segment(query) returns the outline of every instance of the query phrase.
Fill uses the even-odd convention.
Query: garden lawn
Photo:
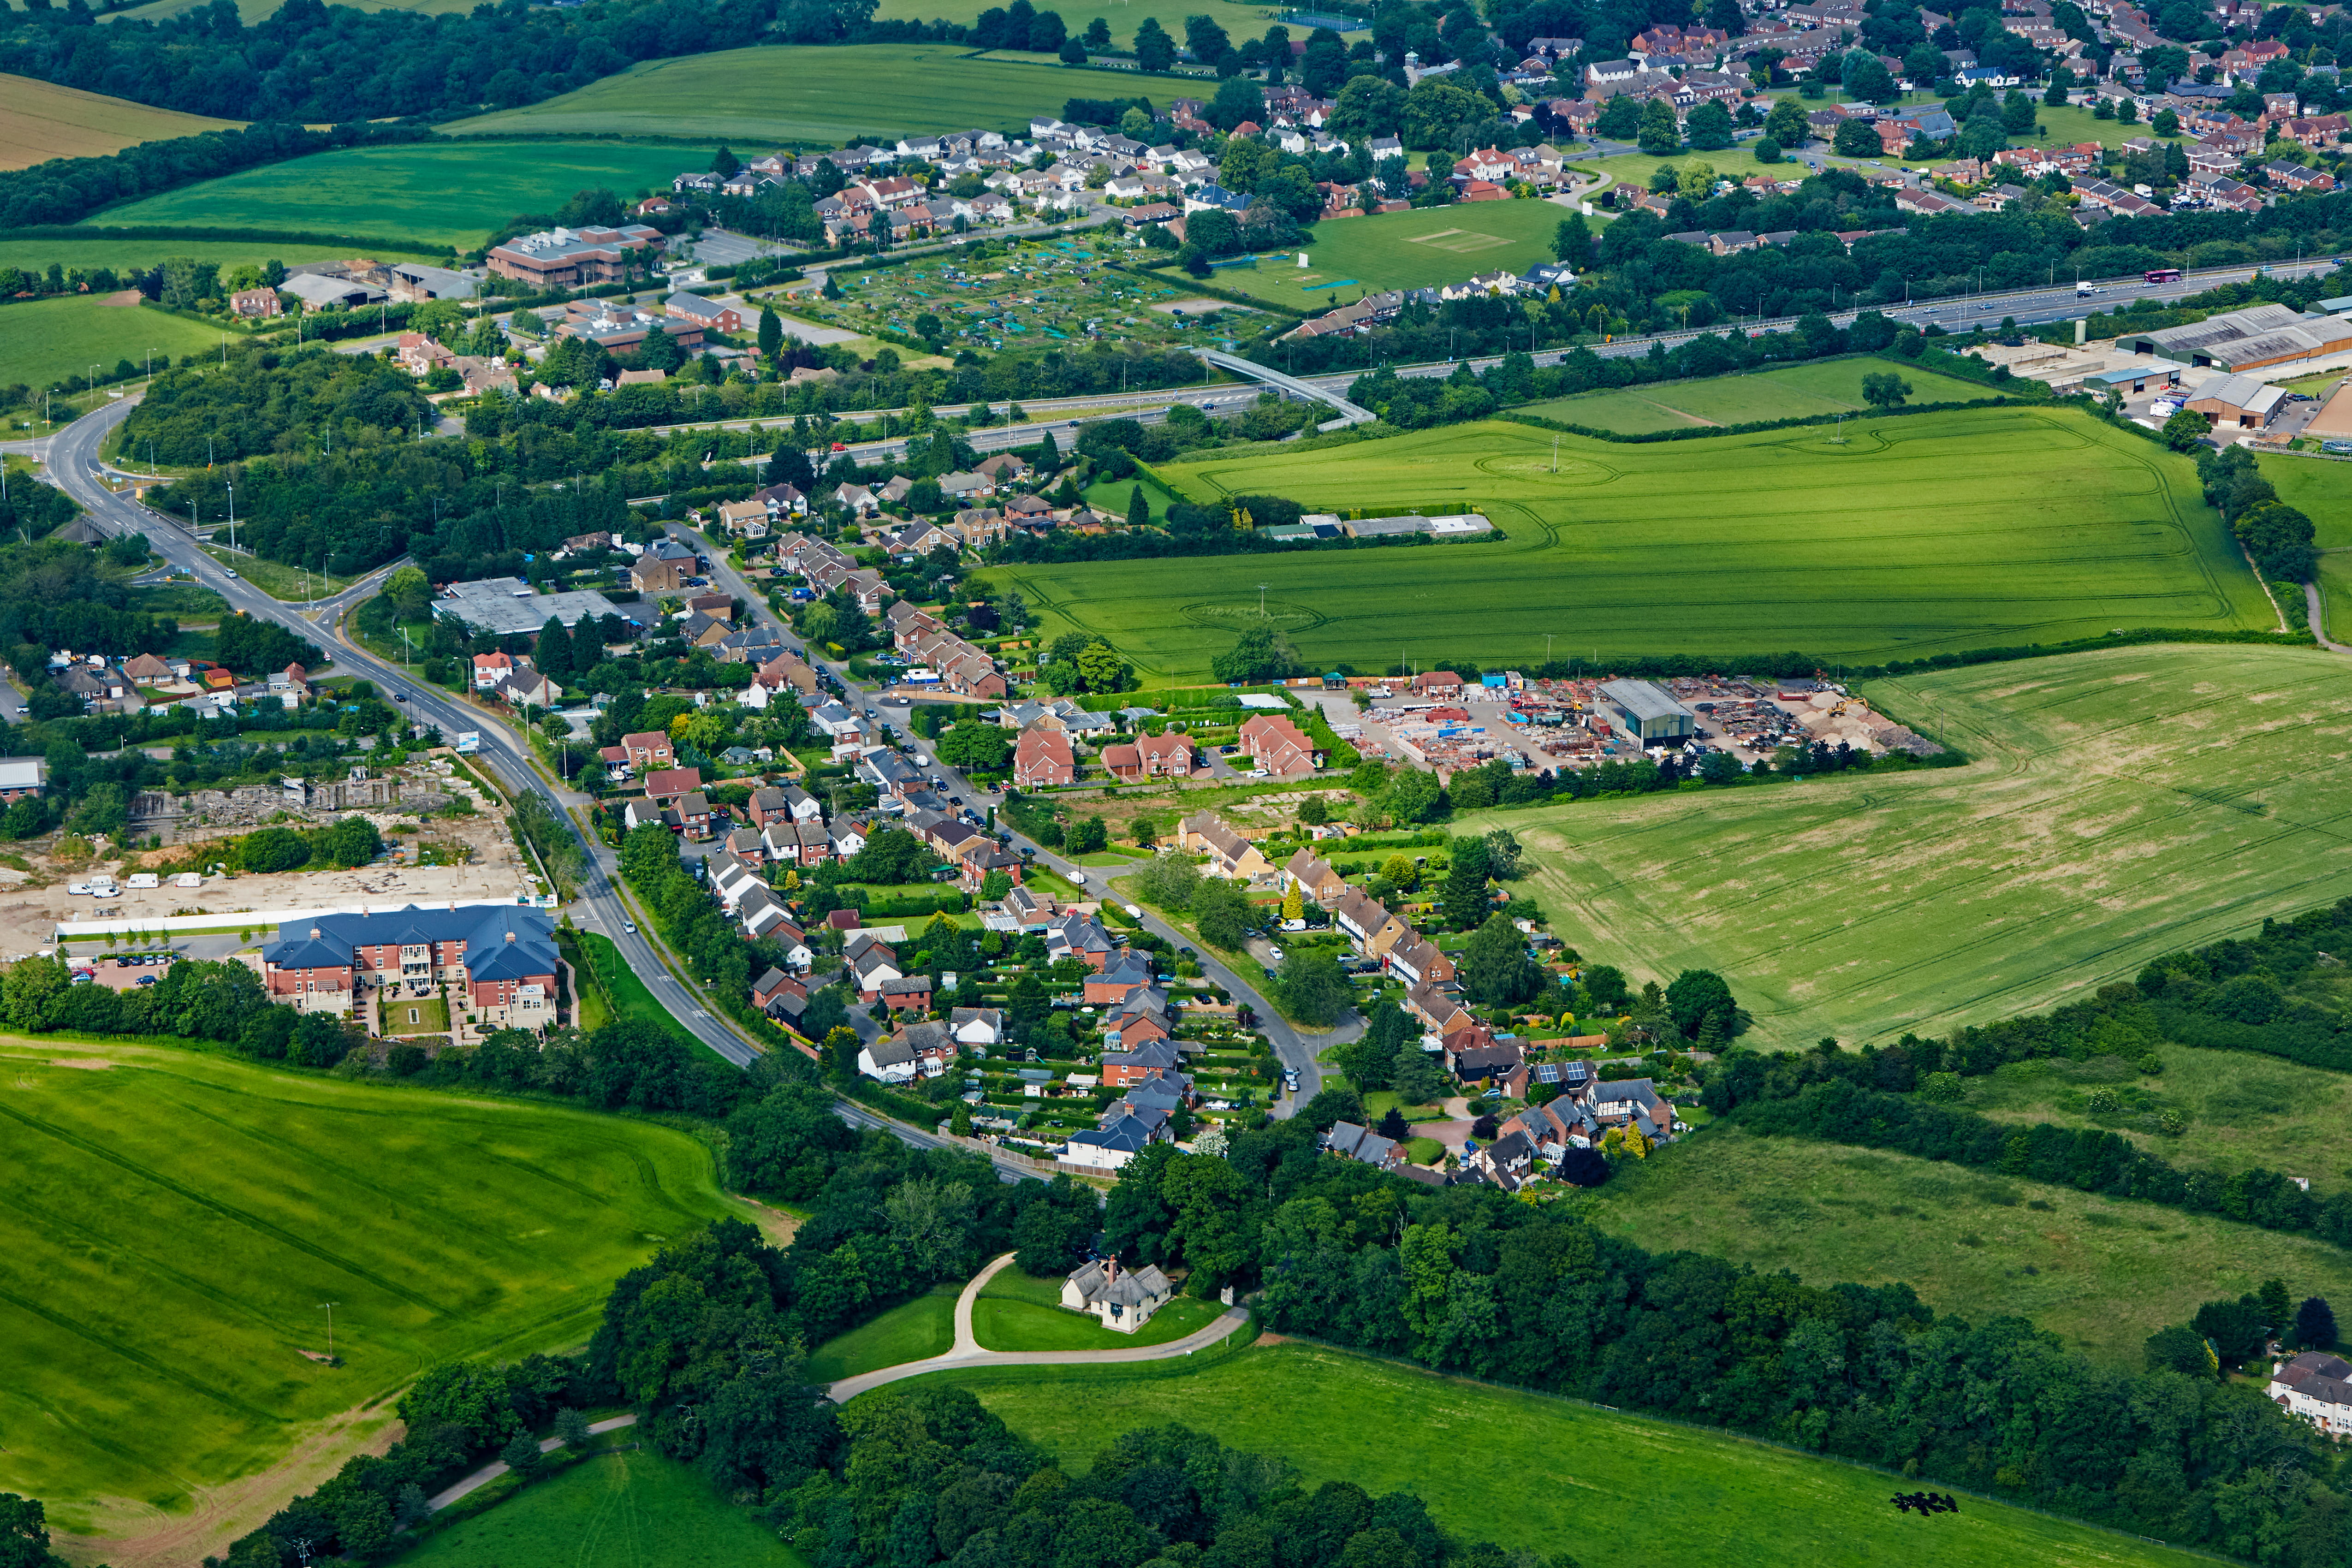
[[[942,1354],[953,1346],[955,1304],[962,1285],[959,1283],[945,1283],[821,1344],[810,1356],[806,1373],[810,1383],[827,1384],[856,1374]]]
[[[614,1280],[669,1239],[745,1207],[719,1194],[708,1148],[677,1130],[569,1109],[293,1075],[226,1058],[162,1047],[0,1040],[0,1155],[10,1173],[0,1211],[0,1249],[12,1262],[0,1291],[0,1428],[23,1435],[0,1450],[0,1489],[47,1499],[53,1525],[80,1535],[144,1534],[232,1480],[274,1465],[340,1414],[383,1401],[432,1363],[466,1357],[509,1358],[583,1342]],[[326,1345],[323,1301],[334,1300],[335,1370],[302,1357]]]
[[[435,996],[413,1000],[403,1000],[382,1005],[384,1033],[391,1036],[447,1035],[449,1028],[447,1006],[445,998]]]
[[[2160,954],[2253,929],[2263,921],[2352,895],[2352,844],[2345,838],[2338,771],[2352,754],[2352,698],[2339,657],[2311,648],[2154,645],[1977,667],[1862,685],[1875,708],[1951,740],[1979,760],[1963,769],[1839,776],[1477,815],[1464,826],[1510,826],[1530,853],[1525,889],[1586,960],[1619,964],[1638,981],[1702,967],[1722,973],[1756,1024],[1748,1042],[1768,1047],[1933,1035],[2084,996]]]
[[[1318,311],[1328,307],[1333,293],[1342,304],[1386,289],[1438,286],[1503,269],[1517,275],[1537,262],[1553,260],[1552,239],[1570,210],[1544,200],[1463,204],[1318,222],[1300,246],[1310,258],[1307,268],[1297,268],[1295,250],[1260,257],[1255,267],[1219,268],[1213,283],[1296,310]]]
[[[78,389],[93,363],[99,365],[101,377],[111,374],[122,359],[144,366],[147,354],[183,356],[215,348],[222,339],[219,331],[198,322],[137,304],[134,292],[131,303],[112,303],[123,296],[75,295],[10,304],[0,316],[0,384],[25,384],[37,389],[61,379],[71,379]],[[37,396],[32,416],[40,415]],[[60,424],[68,416],[58,410]]]
[[[1132,75],[1076,71],[1044,59],[977,60],[964,46],[941,43],[745,48],[652,61],[538,104],[455,122],[451,133],[550,132],[725,138],[764,149],[771,142],[842,143],[861,133],[885,138],[977,128],[1025,131],[1032,114],[1059,115],[1068,97],[1131,97],[1139,88],[1167,93],[1174,84],[1139,81]],[[699,157],[674,153],[672,172],[708,165],[708,151]]]
[[[395,1559],[402,1568],[803,1568],[802,1560],[747,1510],[718,1496],[702,1475],[645,1447],[583,1458],[478,1515],[436,1533]]]
[[[1891,1152],[1749,1134],[1730,1124],[1665,1148],[1611,1180],[1589,1203],[1594,1222],[1654,1253],[1687,1249],[1728,1258],[1764,1271],[1790,1269],[1810,1281],[1909,1282],[1936,1311],[1979,1322],[1999,1316],[2023,1316],[2112,1367],[2138,1371],[2146,1338],[2165,1324],[2188,1321],[2202,1302],[2256,1290],[2265,1279],[2282,1278],[2296,1298],[2352,1299],[2352,1255],[2321,1241],[2150,1204],[2131,1203]]]
[[[0,74],[0,169],[20,169],[54,159],[107,156],[138,142],[189,136],[242,126],[241,122],[161,109],[22,76]]]
[[[707,168],[713,151],[709,145],[540,141],[529,146],[437,139],[423,142],[328,152],[201,182],[109,209],[89,220],[98,226],[170,225],[257,227],[380,237],[407,251],[424,245],[469,249],[482,243],[493,229],[517,215],[552,215],[575,191],[610,187],[625,201],[649,188],[667,189],[676,173]],[[611,133],[629,127],[607,124],[594,128]]]
[[[1738,1563],[1745,1568],[1816,1568],[1824,1563],[1903,1563],[1908,1568],[2008,1568],[2022,1563],[2080,1568],[2206,1562],[2154,1543],[1973,1498],[1927,1529],[1885,1500],[1899,1485],[1888,1473],[1555,1398],[1457,1379],[1301,1342],[1262,1344],[1199,1367],[1173,1363],[1141,1372],[1028,1367],[940,1374],[969,1387],[1016,1432],[1047,1447],[1065,1470],[1076,1475],[1119,1432],[1177,1421],[1241,1450],[1277,1454],[1297,1466],[1307,1487],[1344,1479],[1372,1492],[1412,1491],[1449,1533],[1549,1558],[1568,1542],[1585,1568]],[[1542,1455],[1540,1485],[1496,1455]],[[1598,1520],[1637,1520],[1639,1529],[1594,1528]]]
[[[1160,1344],[1181,1339],[1213,1321],[1225,1310],[1217,1302],[1181,1295],[1158,1309],[1141,1329],[1128,1334],[1105,1328],[1092,1315],[1066,1309],[1059,1304],[1062,1278],[1036,1279],[1009,1266],[983,1286],[974,1304],[973,1333],[984,1348],[996,1351],[1063,1351],[1108,1349]]]
[[[1265,492],[1340,514],[1482,510],[1502,531],[1501,541],[1189,559],[1175,576],[1164,560],[997,567],[986,574],[991,587],[1014,589],[1044,615],[1043,636],[1099,631],[1155,685],[1198,678],[1264,610],[1313,668],[1468,659],[1487,667],[1541,663],[1551,633],[1557,655],[1601,659],[1627,654],[1802,655],[1795,668],[1873,663],[1969,648],[2100,637],[2117,626],[2263,630],[2274,624],[2258,584],[2200,489],[2190,463],[2074,410],[2012,408],[1847,419],[1841,437],[1822,426],[1713,437],[1702,443],[1616,444],[1497,421],[1432,429],[1333,450],[1229,449],[1160,468],[1162,480],[1200,500]]]

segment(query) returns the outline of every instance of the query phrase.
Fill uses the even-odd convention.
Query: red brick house
[[[1031,788],[1076,783],[1076,772],[1075,757],[1067,733],[1034,727],[1023,731],[1016,745],[1013,763],[1013,782],[1017,787]]]

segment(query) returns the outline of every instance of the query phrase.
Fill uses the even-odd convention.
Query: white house
[[[2308,1351],[2277,1365],[2267,1389],[2271,1398],[2289,1412],[2305,1417],[2332,1437],[2352,1434],[2352,1363],[2331,1353]]]
[[[1108,1330],[1131,1333],[1139,1330],[1158,1308],[1172,1297],[1172,1284],[1153,1264],[1132,1271],[1121,1269],[1116,1259],[1090,1262],[1069,1275],[1061,1292],[1061,1303],[1066,1309],[1091,1313]]]

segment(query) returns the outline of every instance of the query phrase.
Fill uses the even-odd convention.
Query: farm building
[[[2300,311],[2285,305],[2267,303],[2212,317],[2201,322],[2131,334],[2118,340],[2118,345],[2141,353],[2179,357],[2197,366],[2217,366],[2235,373],[2352,349],[2352,320]]]
[[[2234,426],[2239,428],[2260,429],[2266,426],[2287,397],[2284,390],[2246,374],[2210,379],[2189,395],[2183,406],[2192,411],[2210,416],[2218,428]]]
[[[1598,689],[1602,710],[1614,725],[1639,740],[1643,745],[1679,744],[1696,733],[1696,715],[1660,687],[1646,680],[1622,679],[1605,683]]]

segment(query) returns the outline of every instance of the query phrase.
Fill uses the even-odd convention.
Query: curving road
[[[993,1352],[981,1347],[972,1326],[974,1304],[982,1287],[1013,1262],[1014,1255],[1008,1252],[991,1262],[961,1290],[954,1312],[954,1339],[950,1349],[940,1355],[858,1374],[835,1382],[826,1387],[826,1397],[839,1405],[873,1388],[937,1372],[975,1367],[1128,1363],[1175,1359],[1221,1342],[1250,1320],[1248,1310],[1236,1305],[1192,1334],[1163,1344],[1120,1349],[1058,1352]]]
[[[510,1467],[502,1461],[492,1461],[463,1478],[427,1500],[427,1507],[434,1511],[443,1510],[509,1471]],[[638,1415],[633,1412],[591,1424],[586,1430],[595,1436],[637,1425]],[[541,1454],[551,1453],[566,1445],[562,1437],[549,1437],[539,1441]]]

